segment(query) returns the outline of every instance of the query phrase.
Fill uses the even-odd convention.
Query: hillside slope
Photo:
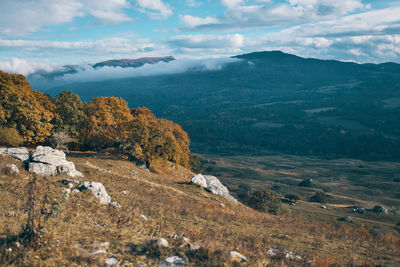
[[[117,209],[100,204],[90,193],[71,194],[67,197],[63,197],[63,186],[58,182],[63,176],[40,178],[36,191],[37,205],[41,205],[41,196],[49,195],[47,218],[37,250],[16,244],[13,240],[21,231],[21,226],[25,225],[29,208],[26,204],[28,200],[27,185],[31,180],[32,175],[24,171],[21,163],[5,157],[1,157],[0,192],[0,230],[1,262],[15,265],[38,265],[42,266],[69,265],[103,265],[107,258],[115,257],[122,266],[137,266],[144,263],[151,267],[168,256],[188,257],[188,266],[233,266],[228,257],[228,251],[235,250],[246,256],[249,261],[245,266],[264,266],[269,264],[308,265],[327,266],[333,263],[351,264],[396,265],[400,264],[399,236],[390,231],[374,229],[368,230],[346,223],[335,225],[316,221],[301,216],[293,217],[289,215],[274,216],[258,212],[239,203],[235,204],[188,183],[193,174],[184,168],[170,164],[163,167],[153,168],[151,173],[138,168],[125,157],[111,152],[100,153],[69,152],[68,157],[85,176],[84,180],[101,182],[114,201],[120,202],[121,208]],[[155,237],[165,237],[171,245],[167,248],[157,249],[146,249],[143,244]],[[291,260],[279,254],[271,258],[265,251],[271,248],[291,251],[303,257],[299,260]],[[188,237],[193,244],[200,245],[203,249],[191,251],[180,241],[171,237],[176,234]],[[5,166],[11,163],[17,164],[21,171],[19,175],[4,174]],[[99,248],[100,242],[110,242],[104,250],[93,255]]]

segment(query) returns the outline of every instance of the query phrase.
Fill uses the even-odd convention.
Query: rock
[[[190,242],[189,238],[186,237],[181,235],[175,234],[169,237],[170,238],[183,241],[184,243],[188,243]]]
[[[71,193],[71,189],[69,188],[64,188],[63,191],[64,194],[69,195]]]
[[[140,215],[140,218],[146,221],[148,220],[147,216],[143,215]]]
[[[229,257],[231,261],[236,262],[246,262],[248,261],[247,258],[238,252],[236,251],[229,251],[228,256]]]
[[[197,174],[197,175],[192,178],[191,181],[193,183],[199,185],[212,193],[216,195],[220,195],[231,201],[236,202],[237,202],[237,200],[229,194],[229,190],[223,185],[217,177],[208,175]]]
[[[9,164],[11,165],[7,165],[6,169],[6,173],[12,175],[18,175],[20,172],[18,168],[15,164]]]
[[[307,187],[311,187],[313,184],[313,180],[312,178],[308,178],[306,179],[305,179],[299,183],[299,186]]]
[[[19,160],[23,162],[29,162],[30,158],[30,154],[28,150],[25,148],[21,147],[19,148],[0,148],[0,155],[9,156]]]
[[[75,193],[80,193],[81,191],[77,189],[74,189],[70,192]]]
[[[95,248],[105,248],[109,247],[110,243],[106,241],[104,242],[98,243],[93,246]]]
[[[126,192],[125,190],[121,192],[124,196],[125,195],[127,194],[127,190]]]
[[[278,257],[283,257],[292,260],[301,260],[302,258],[302,256],[290,251],[278,249],[270,248],[266,250],[266,255],[273,258]]]
[[[109,257],[111,258],[107,258],[105,261],[105,266],[108,267],[114,267],[118,266],[118,260],[114,257]]]
[[[117,202],[111,202],[109,205],[115,208],[121,208],[121,205]]]
[[[150,240],[147,244],[147,246],[154,248],[157,248],[168,247],[169,245],[168,241],[163,238],[157,238]]]
[[[157,266],[162,267],[170,267],[181,266],[185,266],[188,261],[189,260],[176,256],[172,256],[160,261],[157,265]]]
[[[28,171],[31,173],[32,173],[45,176],[52,176],[57,174],[57,170],[56,166],[47,164],[41,163],[30,162]]]
[[[78,184],[77,189],[80,191],[88,190],[91,191],[94,197],[99,200],[100,203],[105,204],[110,204],[111,202],[111,198],[106,191],[104,185],[98,182],[94,182],[82,181]]]
[[[345,216],[346,217],[338,218],[339,221],[352,222],[353,222],[351,217]]]
[[[47,176],[50,175],[55,175],[61,173],[65,173],[72,177],[83,177],[82,173],[76,170],[74,163],[66,160],[65,152],[49,147],[38,146],[35,151],[32,152],[31,157],[31,163],[29,165],[30,170],[32,165],[36,165],[38,163],[42,164],[40,168],[36,166],[37,167],[32,167],[32,170],[36,170],[34,173]],[[49,174],[49,169],[43,167],[44,164],[50,166],[52,170],[55,168],[54,174]]]
[[[324,205],[320,207],[323,209],[327,209],[327,206]]]
[[[225,206],[225,204],[224,203],[220,203],[219,205],[224,208]]]
[[[105,254],[108,252],[104,249],[101,249],[94,251],[91,253],[89,254],[92,255]]]

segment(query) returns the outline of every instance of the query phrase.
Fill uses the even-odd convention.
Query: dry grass
[[[0,174],[0,219],[1,259],[8,265],[61,266],[102,265],[106,256],[115,256],[123,266],[136,266],[141,263],[156,264],[159,259],[167,256],[180,255],[188,257],[192,266],[231,266],[226,254],[231,250],[236,250],[248,257],[250,266],[264,266],[269,264],[274,266],[303,265],[331,266],[335,264],[351,264],[396,265],[400,264],[399,235],[394,232],[378,233],[345,224],[339,226],[310,220],[300,216],[293,217],[289,215],[277,217],[255,211],[241,204],[231,203],[188,183],[192,173],[180,167],[169,164],[154,168],[152,173],[138,169],[123,157],[108,153],[99,154],[73,153],[69,158],[85,176],[85,180],[102,182],[113,200],[119,202],[123,208],[117,209],[99,204],[90,193],[82,193],[72,194],[64,199],[61,184],[56,182],[63,177],[50,177],[38,190],[46,189],[52,192],[51,197],[57,204],[58,212],[49,218],[43,225],[38,248],[23,246],[19,248],[9,240],[21,233],[21,226],[25,226],[28,218],[26,206],[27,200],[26,187],[31,179],[29,174],[24,171],[17,177]],[[279,257],[272,259],[265,255],[266,248],[280,248],[304,255],[304,260],[295,262]],[[165,237],[172,244],[170,248],[157,251],[146,250],[142,245],[154,237]],[[174,234],[186,235],[195,244],[201,245],[203,249],[195,253],[190,253],[186,248],[169,237]],[[111,242],[106,255],[90,255],[96,244],[105,241]],[[140,215],[145,215],[149,220],[142,220]]]

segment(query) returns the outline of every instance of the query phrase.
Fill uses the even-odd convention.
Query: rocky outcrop
[[[29,171],[37,174],[47,176],[59,174],[64,173],[72,177],[83,177],[82,173],[76,170],[74,163],[66,160],[65,152],[48,147],[38,146],[35,151],[32,152],[30,161],[29,166]]]
[[[231,201],[236,202],[238,201],[234,198],[234,197],[230,195],[229,191],[220,181],[217,177],[209,175],[197,174],[191,180],[191,182],[200,186],[204,188],[212,193],[216,195],[220,195]]]
[[[65,173],[72,177],[83,177],[82,173],[76,170],[73,162],[67,161],[65,153],[59,150],[46,146],[38,146],[34,152],[30,152],[25,148],[0,148],[0,155],[9,156],[28,164],[28,171],[40,175],[47,176],[51,176],[56,175],[61,173]]]
[[[247,262],[248,260],[247,258],[240,253],[236,251],[229,251],[228,255],[229,259],[233,262],[239,262],[237,263],[243,262]]]
[[[0,148],[0,155],[9,156],[26,163],[30,161],[30,155],[29,151],[25,148],[23,147],[19,147],[21,148]]]
[[[159,267],[171,267],[186,266],[188,259],[179,257],[180,256],[173,256],[169,257],[160,261],[157,265]]]
[[[276,257],[280,258],[283,257],[290,260],[300,260],[304,257],[301,255],[299,255],[291,251],[284,250],[272,248],[270,248],[266,250],[266,255],[272,258],[276,258]]]

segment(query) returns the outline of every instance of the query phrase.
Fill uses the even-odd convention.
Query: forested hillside
[[[294,154],[317,155],[328,157],[352,157],[370,160],[385,159],[391,160],[400,158],[400,69],[398,64],[391,63],[379,64],[361,64],[313,59],[306,59],[280,52],[262,52],[237,56],[239,61],[225,65],[223,69],[211,71],[191,71],[181,74],[146,77],[71,84],[49,90],[46,92],[54,96],[65,89],[72,90],[86,101],[97,95],[107,96],[111,95],[123,97],[133,106],[144,105],[148,107],[158,116],[176,121],[188,132],[192,140],[192,147],[196,152],[241,154],[245,153],[254,154],[266,150]]]

